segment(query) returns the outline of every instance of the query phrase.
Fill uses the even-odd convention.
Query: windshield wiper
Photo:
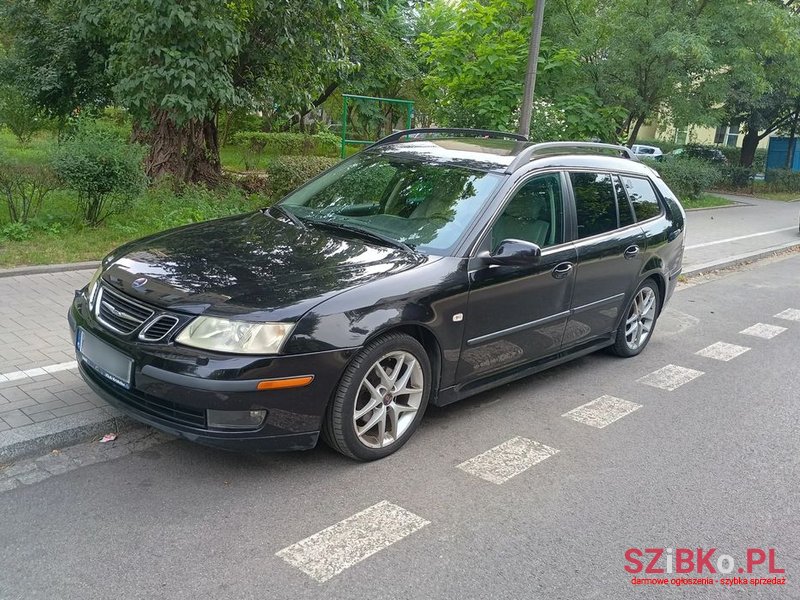
[[[294,224],[304,229],[308,229],[307,228],[304,222],[294,214],[279,204],[275,204],[265,210],[270,212],[273,208],[278,212],[283,215],[287,218]]]
[[[318,227],[350,232],[371,240],[381,242],[385,245],[393,246],[401,249],[407,252],[415,252],[414,247],[401,241],[377,232],[348,224],[344,224],[337,222],[327,221],[305,218],[304,220],[313,226]]]

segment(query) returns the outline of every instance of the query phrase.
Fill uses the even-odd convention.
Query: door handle
[[[565,278],[570,274],[574,267],[573,263],[565,262],[561,263],[554,268],[552,272],[552,276],[557,279],[561,279]]]
[[[624,257],[627,259],[631,259],[636,257],[639,253],[639,246],[635,244],[628,247],[624,252]]]

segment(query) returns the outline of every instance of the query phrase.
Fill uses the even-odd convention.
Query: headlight
[[[99,281],[101,276],[103,272],[102,264],[95,272],[92,277],[90,281],[86,287],[86,296],[88,300],[89,304],[90,310],[93,309],[97,293],[99,286]]]
[[[175,340],[180,344],[208,350],[241,354],[276,354],[293,329],[294,324],[278,323],[257,323],[234,321],[213,317],[206,317],[202,316],[197,318],[181,331]]]

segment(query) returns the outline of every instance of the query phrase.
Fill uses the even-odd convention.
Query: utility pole
[[[535,0],[535,5],[533,29],[530,41],[528,61],[525,84],[524,96],[521,108],[521,112],[518,130],[519,134],[527,136],[530,134],[530,127],[532,115],[533,103],[543,23],[545,0]]]

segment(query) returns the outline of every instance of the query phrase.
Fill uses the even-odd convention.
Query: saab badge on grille
[[[141,277],[136,279],[131,283],[132,287],[137,289],[143,287],[148,281],[149,280],[145,277]]]

